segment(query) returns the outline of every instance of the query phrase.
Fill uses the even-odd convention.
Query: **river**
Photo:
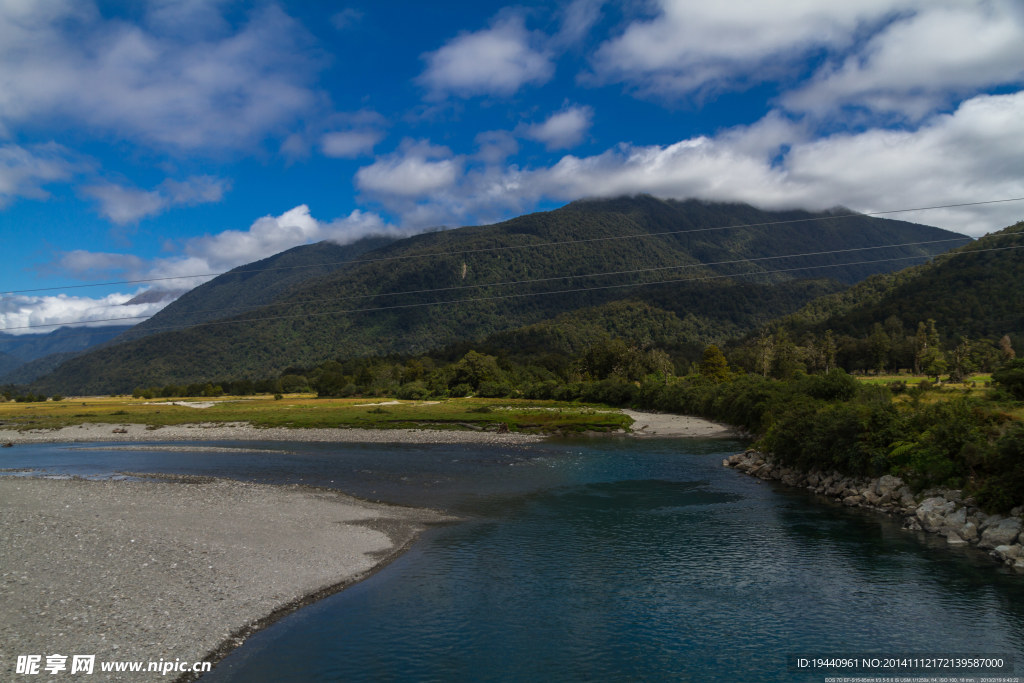
[[[202,681],[518,681],[551,680],[823,681],[826,675],[862,673],[800,669],[797,658],[858,658],[995,657],[1005,659],[1004,676],[1015,654],[1024,652],[1024,581],[974,551],[947,548],[944,540],[906,532],[882,515],[847,509],[723,468],[720,460],[743,446],[728,440],[601,438],[557,441],[513,447],[327,444],[229,443],[237,452],[198,453],[84,449],[67,445],[26,445],[4,459],[4,467],[37,467],[44,473],[105,477],[119,471],[184,473],[335,487],[374,500],[445,508],[466,521],[428,531],[407,553],[364,582],[290,615],[251,638]],[[968,674],[962,669],[905,672],[940,677]],[[894,670],[871,669],[871,676],[896,675]]]

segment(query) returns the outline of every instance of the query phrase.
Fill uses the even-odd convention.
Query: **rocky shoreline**
[[[875,510],[902,519],[904,529],[943,535],[950,546],[972,546],[1020,573],[1024,573],[1024,534],[1022,530],[1024,506],[1015,508],[1007,516],[987,514],[978,508],[975,501],[958,490],[932,489],[915,494],[900,477],[888,475],[873,479],[852,477],[835,472],[810,471],[805,472],[779,464],[766,454],[752,449],[723,459],[723,465],[765,480],[774,480],[790,486],[804,488],[833,499],[847,506]]]

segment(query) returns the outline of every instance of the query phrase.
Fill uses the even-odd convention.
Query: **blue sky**
[[[870,212],[1024,196],[1024,4],[1017,0],[739,0],[717,3],[695,0],[528,2],[509,4],[473,2],[310,2],[0,0],[0,292],[0,329],[15,333],[51,331],[29,326],[153,313],[167,302],[124,304],[150,287],[177,290],[200,284],[205,277],[79,289],[76,284],[211,274],[322,238],[346,242],[371,233],[409,234],[429,228],[491,222],[585,197],[647,192],[660,197],[744,201],[766,208],[843,206]],[[1024,219],[1024,202],[908,214],[903,218],[979,235]]]

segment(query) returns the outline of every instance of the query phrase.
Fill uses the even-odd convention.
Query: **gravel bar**
[[[398,554],[428,525],[452,520],[435,511],[370,503],[329,490],[295,486],[273,486],[216,479],[176,482],[56,480],[0,477],[0,680],[29,679],[15,674],[17,655],[53,655],[90,655],[97,656],[93,680],[174,680],[159,673],[101,674],[100,661],[218,660],[252,633],[291,611],[366,577]]]
[[[230,441],[234,440],[265,441],[364,443],[458,444],[463,443],[488,444],[517,444],[540,442],[544,437],[532,434],[423,429],[302,428],[260,428],[244,422],[229,423],[194,423],[154,428],[139,424],[105,424],[91,423],[54,429],[28,430],[0,429],[0,443],[146,442],[161,441]]]

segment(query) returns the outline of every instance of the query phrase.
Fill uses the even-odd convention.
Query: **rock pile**
[[[1024,574],[1024,535],[1022,528],[1024,506],[1011,509],[1009,516],[989,515],[980,510],[973,498],[963,496],[962,491],[934,489],[915,494],[899,477],[888,475],[873,479],[851,477],[835,472],[810,471],[805,472],[776,463],[767,455],[754,449],[723,459],[723,465],[765,480],[777,480],[787,485],[801,487],[832,498],[846,506],[873,509],[903,518],[903,528],[910,530],[920,530],[944,536],[951,546],[974,546],[1017,571]]]

